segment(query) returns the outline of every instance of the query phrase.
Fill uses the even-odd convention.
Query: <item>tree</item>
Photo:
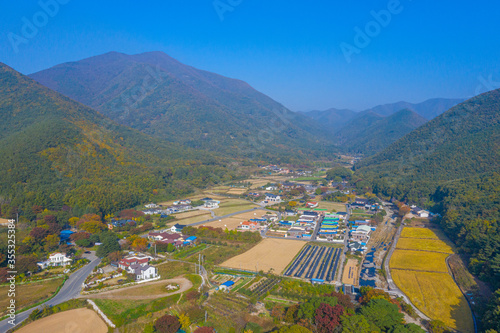
[[[106,233],[102,233],[100,237],[101,243],[96,252],[97,257],[105,257],[109,254],[116,251],[120,251],[121,249],[116,235],[110,232],[104,232]]]
[[[157,332],[162,333],[176,333],[181,327],[181,325],[177,317],[170,315],[164,315],[156,320],[154,326]]]
[[[59,236],[52,234],[53,235],[48,235],[45,239],[45,250],[48,252],[53,250],[58,247],[60,240]]]
[[[439,320],[431,320],[429,323],[429,328],[432,333],[443,333],[448,331],[447,327],[445,323]]]
[[[294,325],[290,327],[283,327],[277,332],[282,333],[312,333],[312,331],[302,326],[296,325]]]
[[[20,274],[26,274],[28,271],[33,272],[37,270],[38,268],[37,264],[38,260],[35,256],[19,256],[16,261],[16,271]]]
[[[73,217],[69,218],[68,222],[70,226],[75,227],[76,227],[76,225],[79,220],[79,218],[77,217]]]
[[[180,323],[183,330],[188,330],[191,324],[190,318],[185,314],[181,313],[178,319]]]
[[[360,313],[361,314],[366,317],[368,321],[374,324],[381,330],[386,332],[390,331],[394,327],[403,323],[403,319],[404,315],[399,312],[399,307],[395,305],[384,299],[372,299],[367,305],[361,308]]]
[[[92,234],[95,234],[105,230],[106,229],[106,225],[102,223],[102,220],[100,216],[96,214],[85,214],[79,219],[77,223],[77,227],[88,232]]]
[[[29,235],[34,238],[35,242],[40,242],[46,238],[49,234],[49,233],[48,229],[40,227],[34,227],[30,232],[30,234]]]
[[[343,315],[341,318],[342,328],[342,332],[349,333],[369,333],[372,331],[370,325],[367,320],[363,315],[356,314],[351,316],[347,315]]]
[[[146,238],[141,238],[139,237],[134,240],[131,245],[134,250],[139,251],[145,251],[148,247],[148,242]]]
[[[320,333],[326,333],[333,332],[340,324],[340,316],[342,316],[344,312],[344,308],[339,305],[331,306],[327,304],[323,303],[316,310],[315,322],[317,327],[317,331]]]
[[[350,170],[346,168],[338,166],[334,168],[327,171],[327,174],[326,179],[328,180],[332,180],[336,177],[339,177],[343,180],[349,181],[351,179],[353,172]]]

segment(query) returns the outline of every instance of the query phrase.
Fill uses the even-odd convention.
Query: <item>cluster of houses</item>
[[[133,275],[135,280],[138,281],[149,280],[153,279],[158,278],[157,268],[148,264],[154,258],[150,256],[142,254],[133,254],[135,255],[130,255],[122,259],[116,263],[112,263],[112,266],[115,266]]]
[[[183,212],[194,209],[191,204],[192,203],[190,199],[183,200],[175,201],[172,206],[164,207],[160,205],[154,203],[146,204],[145,207],[146,209],[142,210],[143,213],[147,215],[168,215]]]
[[[312,239],[312,236],[317,224],[321,217],[321,213],[313,211],[301,211],[300,215],[296,221],[281,220],[277,224],[278,229],[274,230],[279,233],[283,233],[285,237],[299,238],[308,239]],[[286,211],[284,215],[291,216],[299,214],[292,211]]]
[[[369,210],[373,210],[373,211],[381,209],[381,206],[375,203],[369,203],[371,202],[367,199],[360,198],[356,198],[354,202],[350,205],[353,207],[362,208]]]
[[[354,253],[357,252],[361,252],[362,253],[367,250],[367,245],[371,234],[376,228],[370,226],[370,222],[367,220],[358,220],[349,222],[351,229],[349,235],[349,247],[350,251]]]
[[[175,225],[170,228],[163,231],[157,232],[151,232],[148,234],[148,238],[153,241],[163,244],[171,244],[176,247],[180,247],[189,245],[193,245],[196,242],[197,238],[196,236],[189,236],[187,237],[181,233],[182,230],[180,225]],[[179,228],[175,227],[178,226]]]
[[[325,214],[321,222],[317,235],[317,240],[342,243],[344,241],[345,233],[345,223],[346,213],[338,213],[334,214]]]

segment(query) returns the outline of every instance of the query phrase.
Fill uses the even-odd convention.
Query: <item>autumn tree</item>
[[[214,333],[214,329],[211,327],[199,327],[193,332],[196,333]]]
[[[48,235],[45,239],[45,243],[44,247],[47,252],[52,251],[58,247],[60,240],[59,236],[52,234],[53,235]]]
[[[156,332],[161,333],[176,333],[181,327],[181,325],[177,317],[170,315],[165,315],[157,319],[154,325]]]
[[[30,234],[29,234],[36,242],[40,242],[46,238],[49,234],[49,230],[45,228],[39,227],[34,227],[30,232]]]
[[[327,304],[323,303],[316,310],[315,322],[316,324],[318,333],[325,333],[334,332],[336,328],[340,325],[340,318],[344,312],[344,308],[340,305],[331,306]]]
[[[190,319],[186,314],[182,313],[179,315],[178,321],[179,320],[182,329],[185,330],[189,329],[191,323]]]
[[[134,250],[139,251],[145,251],[148,247],[148,243],[147,239],[139,237],[133,241],[131,245]]]

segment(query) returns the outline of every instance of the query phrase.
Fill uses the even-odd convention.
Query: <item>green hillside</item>
[[[327,156],[333,151],[334,145],[329,143],[327,133],[311,119],[300,114],[292,112],[267,96],[257,91],[243,81],[232,79],[185,65],[161,52],[155,52],[133,55],[112,52],[76,62],[65,63],[31,75],[34,79],[50,88],[101,112],[115,121],[156,137],[200,149],[216,151],[227,155],[273,159],[275,154],[290,158],[298,155]]]
[[[0,195],[6,204],[1,209],[20,210],[29,216],[32,205],[60,209],[64,204],[85,211],[95,211],[108,212],[130,207],[150,199],[155,196],[164,197],[186,193],[196,186],[218,182],[226,174],[223,166],[210,155],[164,143],[129,128],[117,124],[97,112],[43,86],[5,65],[0,63],[0,170]]]
[[[383,117],[371,111],[364,112],[350,121],[338,131],[337,136],[339,144],[339,148],[343,151],[354,154],[372,155],[382,150],[400,138],[427,122],[428,121],[413,111],[406,109],[395,113],[387,117]]]
[[[472,256],[469,269],[495,286],[500,287],[500,113],[500,90],[494,90],[476,97],[456,106],[402,138],[378,154],[363,160],[355,166],[358,176],[371,183],[373,191],[381,196],[419,204],[443,215],[439,222],[450,238],[454,240],[461,251]]]

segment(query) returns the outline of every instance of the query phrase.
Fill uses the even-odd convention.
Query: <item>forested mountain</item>
[[[323,126],[331,131],[340,129],[342,127],[352,119],[358,115],[358,113],[354,111],[346,109],[338,109],[333,108],[321,111],[317,110],[310,111],[304,112],[299,112],[307,116],[318,122],[319,125]]]
[[[31,75],[36,80],[46,86],[98,110],[115,121],[156,137],[192,147],[227,153],[233,156],[249,156],[262,155],[270,157],[274,153],[290,154],[292,149],[295,154],[301,152],[330,153],[333,146],[327,143],[326,135],[316,123],[307,117],[290,111],[267,96],[257,91],[243,81],[232,79],[185,65],[161,52],[154,52],[132,55],[111,52],[106,54],[70,63],[65,63]]]
[[[500,95],[500,90],[495,90],[478,96],[456,106],[402,138],[378,154],[363,160],[356,165],[356,171],[361,178],[370,182],[375,193],[387,198],[394,198],[428,207],[444,216],[439,221],[449,237],[453,239],[461,251],[471,256],[469,268],[480,277],[490,282],[496,287],[500,287]]]
[[[119,125],[93,110],[43,86],[0,62],[0,162],[0,195],[2,199],[2,209],[12,211],[19,209],[29,218],[33,204],[50,209],[59,209],[64,205],[69,205],[76,210],[108,212],[130,207],[156,196],[164,196],[187,193],[192,187],[217,182],[227,175],[221,161],[205,153],[196,152],[171,144],[166,144],[132,129]]]
[[[350,121],[335,134],[342,151],[357,154],[371,155],[382,150],[398,139],[427,122],[428,121],[412,110],[405,109],[398,112],[387,117],[383,117],[371,111],[366,111],[361,113],[356,117]]]
[[[414,111],[420,115],[428,120],[430,120],[436,117],[449,109],[454,106],[464,101],[464,99],[455,99],[437,98],[433,98],[420,103],[411,103],[402,101],[400,102],[381,105],[372,108],[365,111],[372,111],[383,116],[389,116],[399,111],[404,109],[408,109]]]

